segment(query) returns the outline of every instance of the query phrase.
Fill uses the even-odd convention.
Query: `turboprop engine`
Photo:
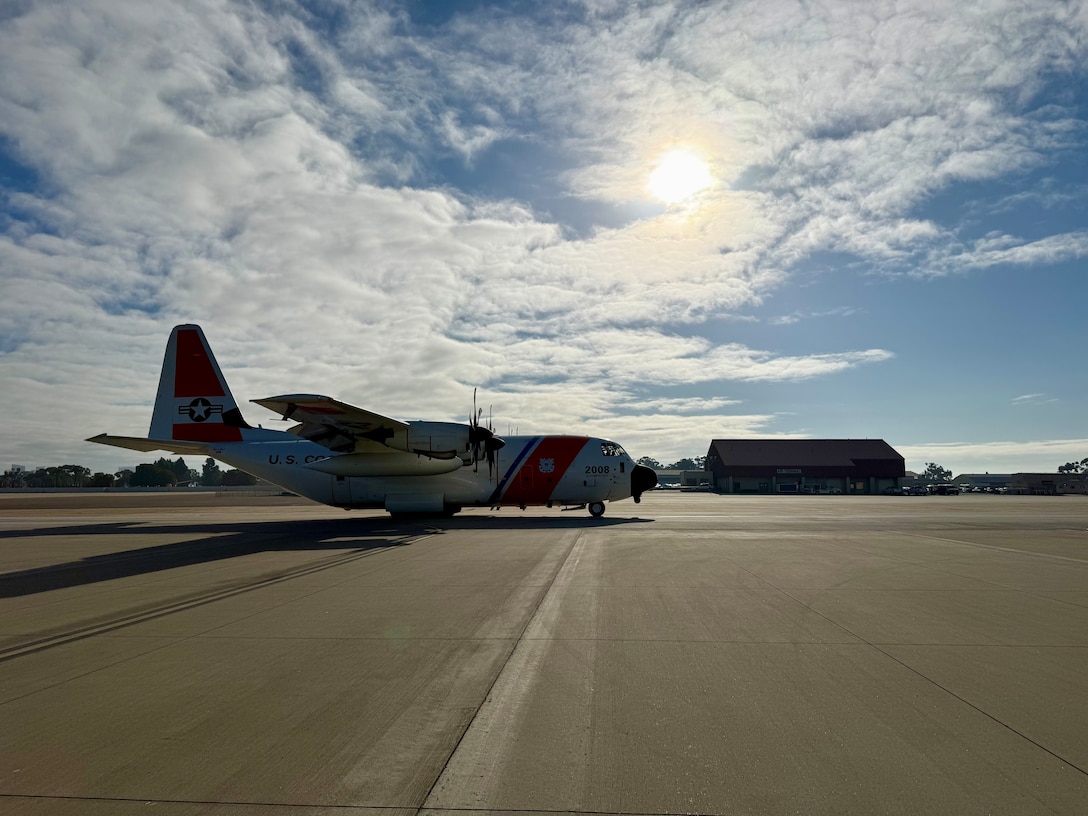
[[[467,463],[471,462],[472,456],[471,426],[457,423],[416,421],[408,423],[409,427],[406,447],[409,452],[440,459],[450,459],[459,457]]]
[[[390,438],[386,443],[389,449],[383,453],[372,451],[334,455],[306,465],[310,469],[339,476],[372,477],[420,476],[446,474],[468,465],[474,465],[485,457],[491,463],[495,452],[504,445],[504,441],[494,436],[493,432],[474,423],[470,425],[455,423],[421,421],[408,423],[408,435]]]
[[[422,454],[433,458],[444,459],[458,457],[465,464],[474,464],[485,458],[489,463],[493,463],[495,452],[503,447],[505,442],[495,435],[493,431],[480,425],[477,418],[469,425],[457,423],[431,422],[410,422],[407,448],[409,452]]]

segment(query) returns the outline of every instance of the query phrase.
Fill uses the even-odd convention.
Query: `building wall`
[[[1012,475],[1008,486],[1009,492],[1026,495],[1045,495],[1088,494],[1088,477],[1080,475],[1052,473],[1018,473]]]
[[[734,474],[730,473],[716,474],[713,482],[715,490],[725,493],[754,493],[825,494],[829,493],[856,494],[878,494],[889,488],[899,488],[899,479],[895,477],[846,476],[836,473],[827,475],[813,469],[806,469],[804,473],[787,474],[779,473],[774,469],[758,473]]]
[[[962,474],[954,478],[953,482],[958,485],[965,484],[971,487],[992,488],[1009,487],[1012,480],[1012,474]]]
[[[828,493],[859,494],[880,494],[885,490],[898,488],[905,471],[903,458],[881,441],[878,446],[888,451],[888,458],[850,458],[846,452],[865,452],[870,455],[880,451],[868,440],[860,444],[850,440],[797,440],[796,448],[778,441],[772,445],[739,447],[745,444],[734,440],[715,440],[711,445],[707,458],[707,469],[713,476],[715,489],[722,493],[803,494]],[[825,451],[834,464],[819,462]],[[723,461],[732,454],[734,461]]]

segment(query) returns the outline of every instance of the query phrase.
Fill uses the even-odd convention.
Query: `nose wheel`
[[[593,502],[588,505],[588,510],[591,515],[595,517],[599,517],[603,515],[605,511],[605,504],[602,502]]]

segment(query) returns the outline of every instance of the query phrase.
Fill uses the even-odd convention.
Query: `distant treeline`
[[[255,485],[257,479],[246,472],[234,469],[223,472],[212,458],[206,458],[201,471],[189,468],[182,457],[172,461],[163,457],[152,463],[139,464],[134,470],[124,469],[117,473],[92,472],[82,465],[66,465],[28,470],[8,470],[0,478],[0,488],[101,488],[189,486],[196,485],[213,487]]]
[[[686,471],[697,470],[703,470],[705,466],[706,456],[699,456],[692,458],[684,458],[669,464],[664,464],[651,457],[645,456],[636,461],[637,463],[651,468],[655,470],[682,470]]]
[[[1057,472],[1062,473],[1074,474],[1081,473],[1088,474],[1088,457],[1077,462],[1070,462],[1058,467]]]
[[[8,470],[0,476],[0,488],[108,488],[189,486],[196,485],[212,487],[227,486],[246,486],[256,484],[256,478],[248,473],[235,469],[222,471],[214,459],[207,457],[200,472],[187,466],[182,457],[172,461],[164,458],[115,473],[91,472],[88,468],[78,465],[66,465],[26,470]],[[656,470],[702,470],[705,463],[705,456],[682,459],[670,464],[663,464],[650,457],[643,457],[637,461]],[[1078,462],[1070,462],[1058,467],[1056,472],[1071,474],[1088,473],[1088,457]],[[933,463],[927,463],[926,475],[936,481],[948,481],[953,474]]]

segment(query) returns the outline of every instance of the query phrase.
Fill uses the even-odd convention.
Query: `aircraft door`
[[[332,486],[333,504],[339,506],[347,506],[351,504],[351,491],[350,486],[351,478],[344,476],[334,476],[329,477],[332,479]]]
[[[532,467],[522,466],[511,483],[517,487],[518,494],[526,496],[534,496],[534,470]]]

